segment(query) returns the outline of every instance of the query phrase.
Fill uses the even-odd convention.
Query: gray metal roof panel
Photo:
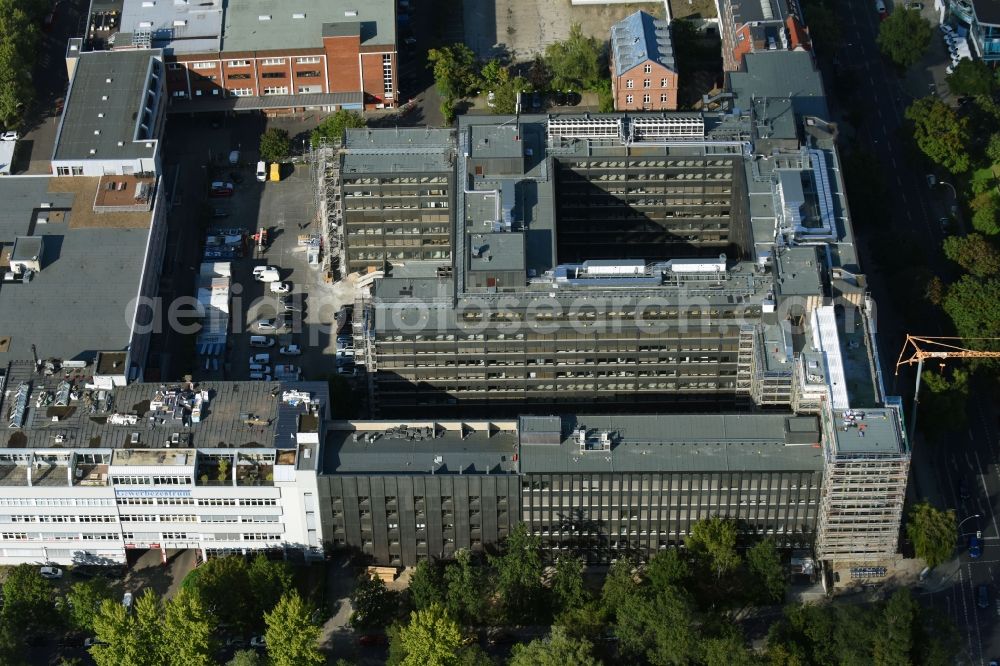
[[[146,79],[150,65],[150,58],[162,56],[160,49],[144,50],[98,51],[82,53],[77,63],[67,97],[53,156],[54,160],[82,160],[151,157],[155,154],[156,141],[147,139],[135,140],[136,117],[143,106]]]
[[[270,0],[231,0],[225,8],[221,51],[261,51],[286,49],[292,46],[299,48],[321,47],[324,34],[357,34],[352,24],[359,24],[361,44],[395,47],[395,2],[391,0],[378,0],[362,3],[349,0],[286,0],[277,4]],[[268,21],[259,19],[268,15]],[[335,24],[348,24],[338,28]]]
[[[195,2],[176,2],[172,0],[124,0],[118,40],[124,38],[127,34],[142,30],[151,31],[153,46],[162,47],[169,53],[219,52],[222,33],[223,0],[199,0]]]
[[[490,436],[483,432],[475,432],[463,437],[454,432],[446,432],[437,437],[418,440],[388,437],[382,434],[373,443],[362,437],[356,439],[353,430],[330,430],[325,447],[323,471],[328,474],[386,473],[425,474],[479,474],[512,472],[516,467],[517,440],[515,434],[504,432],[496,433]]]

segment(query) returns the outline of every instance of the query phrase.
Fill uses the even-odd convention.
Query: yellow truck
[[[270,164],[270,180],[273,182],[277,182],[281,180],[281,167],[280,163],[275,163]]]

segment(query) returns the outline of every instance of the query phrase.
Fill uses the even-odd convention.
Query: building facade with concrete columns
[[[297,0],[277,6],[259,0],[227,4],[214,0],[193,6],[184,2],[165,3],[154,0],[124,0],[120,29],[111,45],[115,50],[155,46],[164,50],[167,67],[167,91],[173,111],[275,109],[295,108],[352,109],[391,108],[397,104],[397,63],[394,2],[383,0],[362,4],[343,1]]]

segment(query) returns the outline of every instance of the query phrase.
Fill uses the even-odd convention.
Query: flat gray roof
[[[905,453],[903,432],[895,410],[884,408],[867,408],[859,410],[850,410],[834,412],[834,428],[836,440],[836,453],[847,454],[869,453],[874,454],[901,455]]]
[[[437,173],[446,172],[450,175],[453,169],[456,146],[454,131],[447,129],[415,128],[395,128],[391,130],[375,130],[368,128],[353,128],[346,130],[344,146],[343,173],[377,173],[422,172]]]
[[[776,268],[775,285],[776,291],[783,295],[821,295],[823,292],[819,260],[814,246],[803,246],[789,247],[785,246],[777,251],[774,264]]]
[[[526,473],[623,472],[709,472],[771,470],[819,470],[823,463],[818,418],[781,414],[721,414],[578,416],[554,417],[547,424],[536,417],[522,417],[522,424],[528,419],[535,419],[529,426],[535,440],[544,441],[544,433],[558,425],[559,443],[528,444],[524,441],[527,430],[522,425],[520,457],[521,470]],[[610,452],[593,447],[581,453],[576,434],[579,428],[585,429],[589,443],[598,443],[601,432],[607,432],[612,442]]]
[[[285,0],[277,4],[271,0],[231,0],[225,8],[221,51],[262,51],[295,48],[313,48],[322,46],[322,37],[329,32],[327,25],[334,24],[333,34],[360,32],[361,45],[376,45],[395,46],[395,0],[375,0],[367,2],[356,2],[352,0]],[[347,31],[337,32],[336,24],[346,24]]]
[[[735,95],[737,106],[746,109],[750,108],[755,98],[767,98],[790,99],[795,112],[800,116],[811,115],[826,119],[830,117],[821,76],[815,68],[812,53],[807,51],[768,51],[759,53],[749,53],[744,56],[745,71],[729,72],[729,86]],[[786,110],[780,106],[768,109],[767,115],[781,113]],[[753,5],[752,1],[743,5]]]
[[[330,431],[325,447],[323,471],[328,474],[350,474],[383,473],[416,474],[461,474],[509,473],[516,470],[517,436],[510,432],[496,432],[491,435],[483,431],[468,433],[463,437],[459,432],[438,430],[436,438],[425,428],[413,428],[414,433],[419,430],[419,439],[410,439],[405,432],[380,431],[377,438],[370,442],[364,432],[336,429]]]
[[[133,310],[128,305],[138,294],[152,216],[151,212],[98,215],[93,213],[93,203],[99,182],[99,178],[18,176],[0,179],[0,240],[6,252],[17,236],[39,235],[45,239],[41,270],[27,283],[0,282],[0,338],[10,338],[6,351],[0,351],[0,366],[10,361],[32,359],[31,344],[35,345],[41,358],[92,359],[94,352],[101,350],[124,350],[130,342]],[[40,213],[47,217],[47,223],[37,222]],[[50,209],[40,208],[43,203],[52,204]]]
[[[152,57],[161,57],[162,51],[158,49],[145,50],[97,51],[81,53],[70,85],[56,140],[53,160],[93,160],[151,158],[156,153],[156,138],[136,140],[137,114],[143,109],[146,92],[145,84]],[[164,81],[164,73],[161,68],[160,81]]]
[[[130,33],[133,40],[137,31],[150,31],[153,48],[163,48],[166,53],[171,54],[219,52],[222,34],[223,0],[197,0],[193,2],[177,2],[173,0],[162,0],[151,2],[147,0],[124,0],[120,28],[121,33]],[[123,39],[126,35],[120,34],[118,39]]]

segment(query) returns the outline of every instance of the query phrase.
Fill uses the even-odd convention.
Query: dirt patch
[[[58,417],[61,420],[67,419],[75,413],[77,407],[69,406],[63,407],[49,407],[46,411],[46,415],[50,420],[54,417]]]
[[[670,0],[670,4],[671,12],[674,18],[710,19],[717,18],[717,9],[714,0]]]
[[[28,440],[27,436],[21,432],[15,432],[10,435],[8,443],[8,448],[25,448]]]
[[[464,15],[466,42],[481,57],[489,57],[505,50],[516,60],[528,60],[543,52],[548,45],[566,39],[573,23],[580,23],[583,34],[607,41],[613,24],[640,9],[658,18],[665,18],[666,13],[663,2],[645,2],[598,5],[572,5],[570,0],[495,0],[495,11],[483,11],[492,3],[481,3],[476,0],[466,0]],[[495,35],[495,43],[490,44],[484,35]]]

